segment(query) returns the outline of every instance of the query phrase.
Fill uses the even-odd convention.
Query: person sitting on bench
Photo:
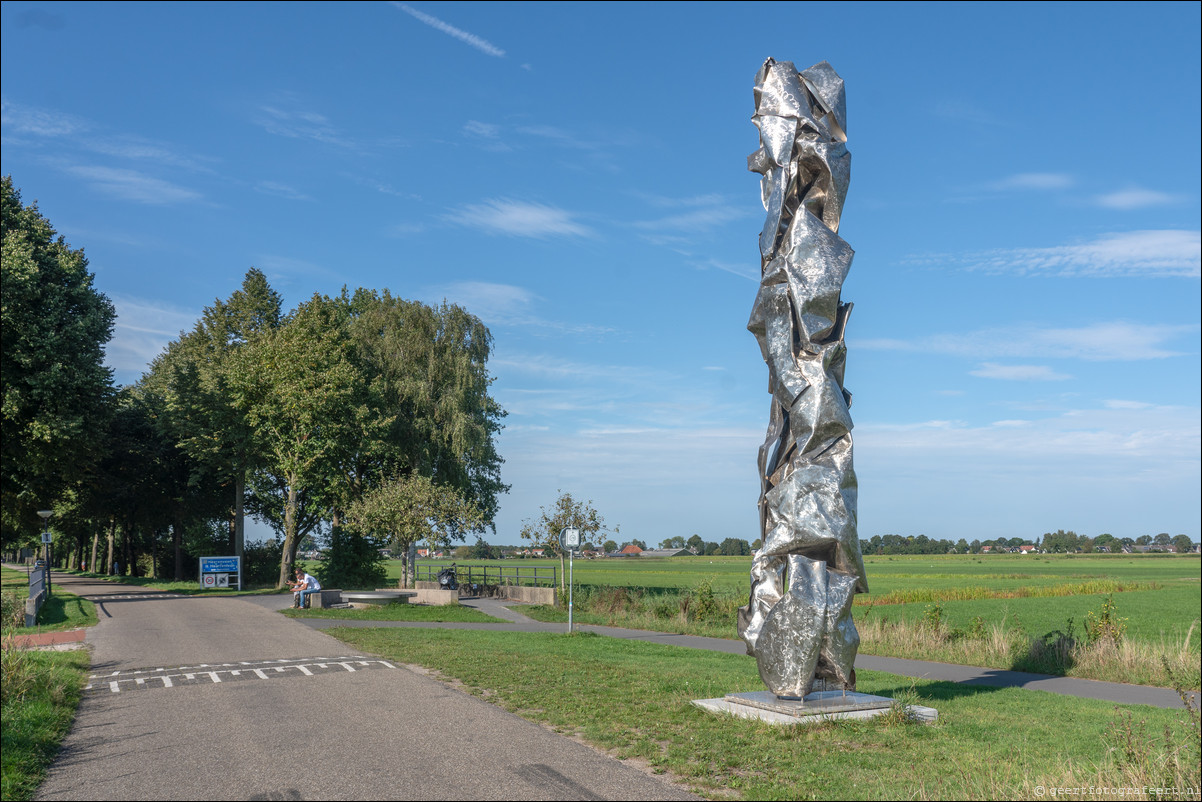
[[[314,577],[306,573],[303,569],[298,567],[296,570],[296,581],[291,584],[294,594],[294,608],[304,608],[306,596],[315,592],[320,592],[321,588],[319,581]]]

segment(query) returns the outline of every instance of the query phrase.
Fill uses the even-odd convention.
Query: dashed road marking
[[[91,675],[83,691],[97,693],[107,692],[117,693],[158,688],[169,688],[200,684],[219,684],[238,680],[298,677],[310,677],[325,673],[353,673],[357,671],[397,667],[388,661],[358,656],[242,661],[234,663],[203,664],[173,668],[158,668],[136,669]]]

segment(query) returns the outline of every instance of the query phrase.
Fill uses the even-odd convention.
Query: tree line
[[[290,577],[301,539],[321,533],[343,558],[331,560],[364,584],[384,579],[378,560],[361,560],[386,542],[404,550],[419,538],[446,543],[491,526],[503,485],[494,440],[505,412],[489,394],[492,336],[480,320],[456,305],[432,306],[363,288],[333,296],[315,294],[288,313],[262,271],[251,268],[237,291],[205,308],[195,327],[172,340],[137,383],[117,389],[102,357],[115,320],[113,306],[93,285],[82,250],[72,250],[33,205],[24,207],[10,177],[3,178],[3,465],[2,538],[5,551],[37,541],[37,509],[52,508],[58,555],[70,567],[158,576],[191,577],[200,554],[249,554],[252,568],[282,584]],[[244,520],[247,513],[269,523],[278,535],[269,560],[245,544]]]

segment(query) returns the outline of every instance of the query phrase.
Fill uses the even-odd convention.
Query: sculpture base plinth
[[[891,698],[855,692],[825,691],[811,693],[802,700],[781,698],[767,691],[727,694],[724,698],[693,700],[693,704],[711,712],[722,713],[778,724],[808,724],[826,720],[871,718],[889,711],[896,702]],[[912,705],[907,707],[907,713],[915,720],[928,724],[937,720],[937,712],[934,708]]]

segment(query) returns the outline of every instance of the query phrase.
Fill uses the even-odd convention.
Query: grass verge
[[[781,727],[706,713],[690,703],[692,699],[719,697],[729,692],[763,689],[751,657],[605,638],[588,633],[569,635],[504,633],[491,631],[348,629],[329,632],[349,644],[397,662],[424,666],[519,715],[599,747],[620,759],[638,760],[657,773],[668,773],[705,796],[761,799],[1035,798],[1041,789],[1069,787],[1069,781],[1135,791],[1116,793],[1126,799],[1154,797],[1141,787],[1164,788],[1166,781],[1179,783],[1184,799],[1186,787],[1198,788],[1197,713],[1130,707],[1019,689],[997,689],[909,679],[878,672],[861,672],[860,690],[892,697],[904,696],[939,710],[939,722],[932,726],[908,723],[897,716],[866,722],[830,722],[808,727]]]
[[[419,605],[405,603],[384,605],[363,609],[287,609],[280,612],[292,618],[373,621],[455,622],[468,623],[508,623],[502,619],[490,616],[472,608],[458,605]]]
[[[28,597],[28,579],[24,572],[4,568],[0,576],[0,593],[3,599],[3,617],[6,634],[28,634],[36,632],[51,632],[93,626],[99,622],[94,603],[75,595],[57,589],[43,604],[38,614],[37,626],[27,628],[23,626],[24,616],[24,605]]]
[[[82,651],[31,651],[16,648],[15,636],[29,630],[14,625],[23,619],[23,600],[18,608],[6,606],[0,643],[0,800],[23,800],[32,798],[71,726],[90,662],[89,655]]]
[[[85,578],[141,587],[161,591],[189,595],[260,595],[286,592],[276,589],[274,585],[246,588],[242,590],[235,588],[215,588],[209,589],[201,588],[196,580],[174,580],[123,575],[94,574],[87,572],[71,571],[66,573]]]

